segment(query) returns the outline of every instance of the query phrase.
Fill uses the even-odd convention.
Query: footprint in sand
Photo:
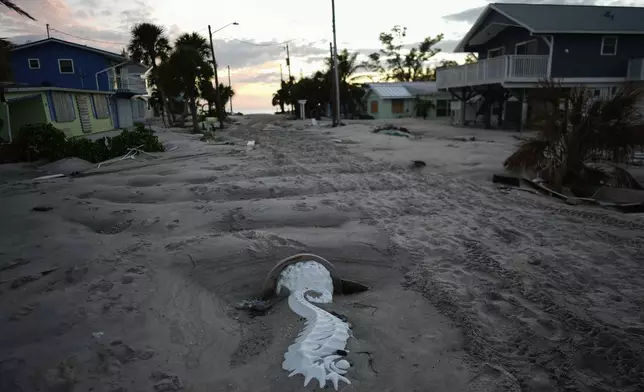
[[[317,206],[308,204],[304,202],[300,202],[302,203],[297,203],[291,207],[292,210],[297,211],[303,212],[310,211],[317,209]]]

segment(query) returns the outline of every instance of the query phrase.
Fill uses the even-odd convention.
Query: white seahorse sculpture
[[[291,309],[300,316],[306,318],[305,327],[296,340],[288,349],[284,356],[283,369],[290,371],[289,377],[300,373],[305,377],[304,386],[307,386],[311,379],[317,379],[321,388],[325,387],[327,381],[331,381],[337,391],[340,381],[350,384],[349,380],[344,376],[351,365],[342,356],[337,354],[338,350],[345,350],[350,331],[348,324],[329,313],[319,308],[311,303],[332,303],[333,287],[333,282],[329,271],[320,263],[313,261],[303,261],[288,266],[281,272],[277,285],[277,294],[283,289],[289,290],[288,302]]]

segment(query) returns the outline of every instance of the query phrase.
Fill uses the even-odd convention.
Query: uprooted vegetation
[[[635,188],[637,183],[620,165],[631,163],[634,152],[644,147],[644,123],[639,102],[644,96],[642,90],[632,85],[624,85],[610,99],[599,99],[583,88],[566,89],[553,82],[545,81],[538,91],[538,99],[543,103],[542,109],[537,116],[536,126],[538,133],[533,137],[522,141],[517,149],[504,163],[505,167],[512,171],[519,171],[540,177],[554,189],[560,192],[563,187],[568,187],[579,196],[588,196],[601,186],[609,185],[614,187]]]
[[[53,161],[70,157],[80,158],[90,162],[97,163],[124,155],[130,150],[136,148],[149,152],[160,152],[164,151],[163,145],[151,130],[146,129],[141,123],[133,130],[123,130],[119,135],[112,137],[105,137],[95,140],[84,138],[67,138],[63,132],[50,124],[30,124],[21,128],[13,144],[2,146],[1,158],[5,162],[13,162],[43,160]]]

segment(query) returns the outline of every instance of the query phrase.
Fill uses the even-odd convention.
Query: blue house
[[[644,8],[634,7],[592,6],[544,4],[514,4],[497,3],[488,5],[466,35],[456,47],[455,52],[470,52],[478,54],[479,62],[455,67],[437,69],[437,82],[438,88],[451,93],[458,101],[451,104],[457,123],[463,125],[476,120],[481,114],[484,118],[487,126],[495,122],[500,125],[511,123],[520,128],[530,120],[532,94],[539,81],[552,78],[565,87],[584,85],[596,96],[610,97],[623,82],[644,82]]]
[[[11,132],[15,133],[22,125],[35,122],[49,122],[61,129],[69,136],[76,136],[132,126],[134,122],[143,120],[148,112],[147,100],[137,98],[147,96],[146,81],[142,76],[147,68],[118,54],[54,38],[29,43],[12,48],[10,56],[14,84],[6,87],[7,104],[5,108],[0,108],[0,117],[5,118],[4,123],[9,124],[0,136],[5,140],[11,139]]]

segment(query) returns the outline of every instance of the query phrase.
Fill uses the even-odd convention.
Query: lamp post
[[[218,29],[213,32],[209,24],[208,27],[213,66],[216,86],[215,87],[217,112],[217,116],[220,124],[220,128],[223,129],[224,127],[223,118],[221,109],[221,101],[219,89],[219,83],[218,76],[216,59],[215,54],[212,37],[212,34],[222,30],[227,27],[233,25],[238,25],[238,22],[232,22]]]

